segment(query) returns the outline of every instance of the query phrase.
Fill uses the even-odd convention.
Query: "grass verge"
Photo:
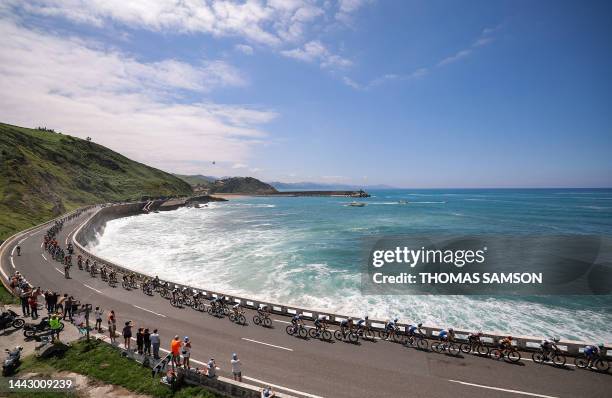
[[[186,387],[174,393],[166,386],[159,384],[159,377],[152,378],[150,369],[144,367],[132,360],[121,356],[119,351],[112,347],[99,341],[93,340],[89,342],[83,341],[76,342],[62,357],[43,359],[32,356],[25,358],[18,373],[33,372],[49,375],[59,371],[68,371],[78,373],[107,384],[119,385],[135,393],[150,395],[154,397],[183,398],[188,397],[211,398],[221,398],[222,396],[199,387]],[[44,397],[59,397],[64,395],[50,393]],[[28,395],[15,394],[11,396],[19,397]],[[36,398],[44,396],[37,393]]]
[[[17,304],[18,302],[17,298],[12,295],[4,286],[0,281],[0,303],[3,304]]]

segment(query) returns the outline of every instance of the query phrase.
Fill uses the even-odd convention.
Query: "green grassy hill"
[[[131,160],[103,146],[81,139],[48,131],[23,128],[0,123],[0,240],[5,239],[13,233],[51,218],[82,205],[112,201],[135,200],[143,197],[174,196],[188,195],[192,193],[191,187],[184,181],[170,174]]]

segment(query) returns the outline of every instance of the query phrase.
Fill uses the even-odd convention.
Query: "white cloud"
[[[351,66],[352,62],[349,60],[331,53],[320,41],[316,40],[305,43],[301,48],[293,48],[295,49],[281,51],[281,54],[287,57],[292,58],[306,62],[318,62],[322,68],[343,68]]]
[[[235,45],[235,47],[236,50],[241,52],[247,55],[252,55],[254,52],[253,47],[245,44],[239,44]]]
[[[200,171],[202,162],[218,161],[239,162],[249,157],[254,146],[266,139],[266,133],[255,127],[270,121],[276,116],[274,112],[235,105],[216,104],[203,100],[186,104],[181,97],[182,90],[200,95],[218,87],[244,85],[245,80],[236,69],[222,61],[209,61],[195,66],[171,59],[149,63],[141,62],[127,54],[75,38],[65,38],[38,31],[30,30],[6,20],[0,20],[0,120],[17,125],[32,126],[45,125],[80,137],[91,136],[96,141],[143,162],[169,170],[187,172]]]
[[[131,0],[31,0],[24,2],[17,0],[5,0],[13,5],[31,14],[64,18],[79,23],[101,26],[112,22],[153,31],[166,31],[192,33],[207,33],[216,36],[237,36],[256,43],[274,46],[300,39],[309,24],[313,22],[324,13],[323,8],[315,0],[248,0],[244,1],[222,0]]]
[[[244,169],[248,167],[248,165],[241,163],[237,163],[233,165],[232,164],[232,169]]]
[[[443,59],[439,62],[438,62],[437,66],[443,66],[457,61],[461,59],[466,57],[472,53],[472,49],[463,49],[465,50],[461,50],[454,54]]]
[[[335,15],[336,19],[346,24],[350,24],[352,21],[352,15],[366,4],[370,2],[370,0],[338,0],[338,10]]]

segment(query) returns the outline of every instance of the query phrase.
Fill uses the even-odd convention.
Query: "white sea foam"
[[[359,234],[370,227],[346,224],[335,235],[329,230],[337,227],[303,218],[300,212],[268,210],[275,205],[260,203],[213,204],[204,211],[193,208],[123,218],[108,222],[103,235],[89,247],[97,254],[132,268],[167,279],[204,288],[305,307],[310,307],[355,316],[369,315],[374,318],[386,319],[397,316],[404,321],[420,321],[426,324],[470,330],[496,331],[515,334],[539,336],[559,335],[565,338],[593,341],[612,341],[610,309],[553,305],[546,300],[491,297],[486,298],[463,296],[365,296],[361,295],[359,268],[350,264],[332,263],[318,252],[333,250],[355,250],[351,243],[342,242],[344,230]],[[400,222],[393,217],[381,216],[376,221],[384,226]],[[278,221],[290,216],[291,224]]]

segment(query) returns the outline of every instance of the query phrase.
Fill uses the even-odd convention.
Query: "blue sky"
[[[307,0],[263,1],[117,1],[37,0],[26,3],[10,0],[0,4],[0,121],[29,126],[45,125],[81,137],[87,136],[130,157],[168,171],[214,175],[251,175],[265,180],[384,184],[406,187],[612,187],[612,77],[612,6],[609,2],[513,1],[311,1]]]

